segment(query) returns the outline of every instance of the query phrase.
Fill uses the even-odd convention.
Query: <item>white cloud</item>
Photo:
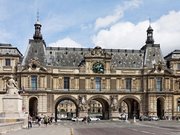
[[[65,38],[60,40],[58,40],[58,41],[54,43],[50,43],[49,46],[54,47],[69,47],[82,48],[82,45],[80,44],[68,37]]]
[[[119,22],[115,24],[111,25],[109,29],[101,29],[97,34],[93,36],[93,42],[96,43],[101,42],[101,47],[105,48],[109,48],[130,49],[139,49],[145,44],[146,38],[146,31],[148,27],[149,23],[148,20],[143,20],[145,21],[140,22],[137,24],[135,24],[131,22]],[[176,49],[180,49],[180,26],[179,28],[180,20],[180,11],[178,12],[172,11],[165,15],[164,15],[157,20],[152,23],[151,25],[154,30],[154,37],[155,43],[160,44],[163,54],[166,55],[172,51]]]
[[[125,1],[122,6],[119,6],[119,7],[115,9],[114,13],[111,15],[106,15],[108,16],[98,18],[95,23],[95,30],[98,30],[99,28],[103,28],[107,27],[112,24],[116,22],[123,17],[125,11],[130,8],[138,7],[141,2],[141,0],[131,0],[129,1]]]

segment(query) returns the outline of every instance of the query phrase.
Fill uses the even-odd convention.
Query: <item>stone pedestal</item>
[[[117,111],[113,112],[111,112],[111,120],[119,120],[119,112]]]
[[[88,112],[84,111],[85,112],[80,111],[82,112],[79,112],[79,118],[82,118],[86,116],[87,117],[88,116]]]
[[[24,117],[22,111],[22,97],[20,95],[16,94],[7,94],[2,98],[3,104],[3,114],[2,112],[1,117],[8,118],[12,118],[12,119]]]

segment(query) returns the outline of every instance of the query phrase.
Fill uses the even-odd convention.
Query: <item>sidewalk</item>
[[[35,126],[29,129],[23,129],[11,132],[5,133],[7,134],[1,134],[4,135],[13,135],[11,134],[16,135],[58,135],[56,134],[65,135],[71,135],[71,129],[63,126],[62,125],[58,125],[52,124],[53,125],[49,125],[46,127],[45,125],[41,125],[39,128],[38,125],[33,125]]]

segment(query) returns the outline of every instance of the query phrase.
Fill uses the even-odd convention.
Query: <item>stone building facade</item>
[[[98,101],[101,105],[101,111],[103,119],[108,119],[117,118],[120,113],[127,112],[129,118],[138,117],[141,115],[156,115],[161,118],[168,117],[173,117],[180,116],[180,50],[175,50],[164,57],[161,52],[160,44],[155,44],[153,37],[153,30],[151,26],[148,27],[147,32],[147,38],[145,43],[140,50],[116,49],[104,49],[98,46],[91,48],[79,48],[47,47],[41,33],[41,25],[38,20],[35,24],[35,32],[33,38],[29,40],[29,44],[26,52],[23,56],[16,47],[12,47],[11,45],[1,44],[0,49],[0,97],[2,98],[6,91],[6,77],[13,75],[18,84],[23,100],[23,111],[27,111],[32,116],[39,114],[53,114],[57,120],[58,107],[61,102],[65,100],[69,100],[73,102],[76,109],[76,116],[83,117],[89,114],[91,109],[91,101]],[[0,112],[2,112],[2,107],[0,107]]]

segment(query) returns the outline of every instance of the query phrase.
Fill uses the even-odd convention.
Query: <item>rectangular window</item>
[[[5,59],[5,66],[11,66],[11,60],[9,59]]]
[[[158,77],[157,79],[156,77],[156,87],[157,91],[162,91],[162,78]]]
[[[70,83],[70,78],[68,77],[64,77],[64,89],[69,89],[70,88],[70,84],[69,81]]]
[[[131,90],[132,86],[131,84],[132,80],[131,78],[126,78],[126,88],[127,90]]]
[[[37,76],[33,75],[31,77],[31,86],[33,90],[37,90]]]
[[[96,83],[96,89],[97,91],[101,91],[101,78],[100,77],[96,77],[95,79]]]
[[[177,104],[178,104],[177,109],[178,112],[180,112],[180,99],[179,97]]]
[[[178,109],[177,107],[179,113],[180,111],[180,105],[178,103]]]
[[[177,64],[177,69],[180,70],[180,63]]]

